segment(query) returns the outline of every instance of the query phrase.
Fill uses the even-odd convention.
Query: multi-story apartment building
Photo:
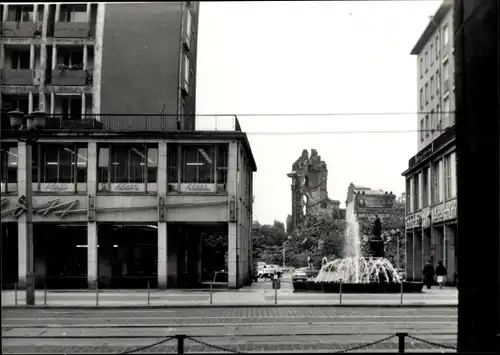
[[[195,2],[172,2],[168,3],[92,4],[41,4],[27,5],[7,4],[2,6],[1,76],[2,118],[1,130],[2,257],[3,285],[18,283],[22,288],[26,277],[26,249],[28,229],[25,203],[27,171],[32,170],[34,255],[36,282],[39,287],[95,287],[97,281],[99,286],[138,287],[180,287],[199,284],[210,277],[211,254],[203,255],[205,242],[212,234],[227,237],[227,269],[229,287],[239,287],[250,282],[252,201],[252,175],[256,167],[247,137],[234,116],[211,117],[195,115],[197,26],[199,4]],[[18,142],[6,114],[13,109],[27,113],[39,110],[50,115],[38,142],[31,147],[32,159],[26,160],[27,144]]]
[[[421,271],[426,261],[431,261],[436,265],[438,261],[443,261],[448,270],[448,281],[452,283],[456,268],[456,259],[455,248],[457,233],[457,186],[455,142],[454,95],[453,24],[452,1],[444,1],[432,18],[410,54],[417,56],[418,70],[417,84],[419,89],[418,104],[418,153],[409,160],[408,169],[402,174],[406,180],[406,271],[408,279],[418,280],[422,278]]]
[[[195,2],[129,3],[38,4],[28,5],[6,4],[1,7],[2,28],[1,55],[1,85],[2,108],[4,112],[17,107],[26,112],[40,109],[53,115],[60,115],[63,119],[77,118],[83,115],[108,113],[146,114],[175,113],[190,115],[195,113],[196,62],[197,58],[197,32],[199,4]]]

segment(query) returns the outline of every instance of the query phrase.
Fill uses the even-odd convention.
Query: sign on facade
[[[180,191],[183,192],[188,192],[201,193],[203,192],[212,193],[216,192],[216,184],[196,183],[182,183],[180,187]]]
[[[141,192],[145,191],[145,184],[141,183],[115,183],[111,184],[111,191],[114,192]]]
[[[433,210],[433,222],[436,223],[443,222],[457,218],[457,202],[458,201],[455,200],[447,202],[445,204],[438,206],[436,206]]]
[[[425,228],[429,228],[431,223],[429,216],[430,212],[428,208],[426,208],[420,212],[416,213],[413,213],[405,217],[405,223],[406,229]]]
[[[43,192],[72,192],[76,189],[74,183],[45,183],[40,185],[40,191]]]

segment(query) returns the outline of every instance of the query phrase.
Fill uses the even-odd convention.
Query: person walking
[[[424,282],[425,286],[426,284],[427,289],[431,289],[434,279],[435,271],[431,261],[428,261],[424,267],[422,271]]]
[[[447,273],[446,267],[444,266],[442,261],[439,261],[435,271],[436,271],[437,281],[439,285],[439,288],[442,289],[445,277],[446,277]]]

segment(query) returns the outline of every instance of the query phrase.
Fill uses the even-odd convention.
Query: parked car
[[[292,276],[292,282],[301,281],[307,281],[308,277],[308,276],[304,269],[298,269],[296,270],[295,270]]]
[[[303,269],[307,275],[309,277],[307,278],[316,277],[318,274],[319,272],[320,271],[314,268],[305,267]]]
[[[273,266],[266,265],[265,267],[259,270],[258,278],[272,278],[273,275],[279,271]]]

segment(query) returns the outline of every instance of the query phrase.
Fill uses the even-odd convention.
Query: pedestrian
[[[424,267],[422,271],[424,282],[425,286],[426,284],[427,289],[431,289],[433,283],[435,272],[434,268],[431,262],[432,261],[428,261]]]
[[[445,277],[446,277],[447,273],[446,267],[444,266],[442,261],[439,261],[435,271],[436,271],[437,279],[438,285],[439,283],[439,288],[442,289]]]

